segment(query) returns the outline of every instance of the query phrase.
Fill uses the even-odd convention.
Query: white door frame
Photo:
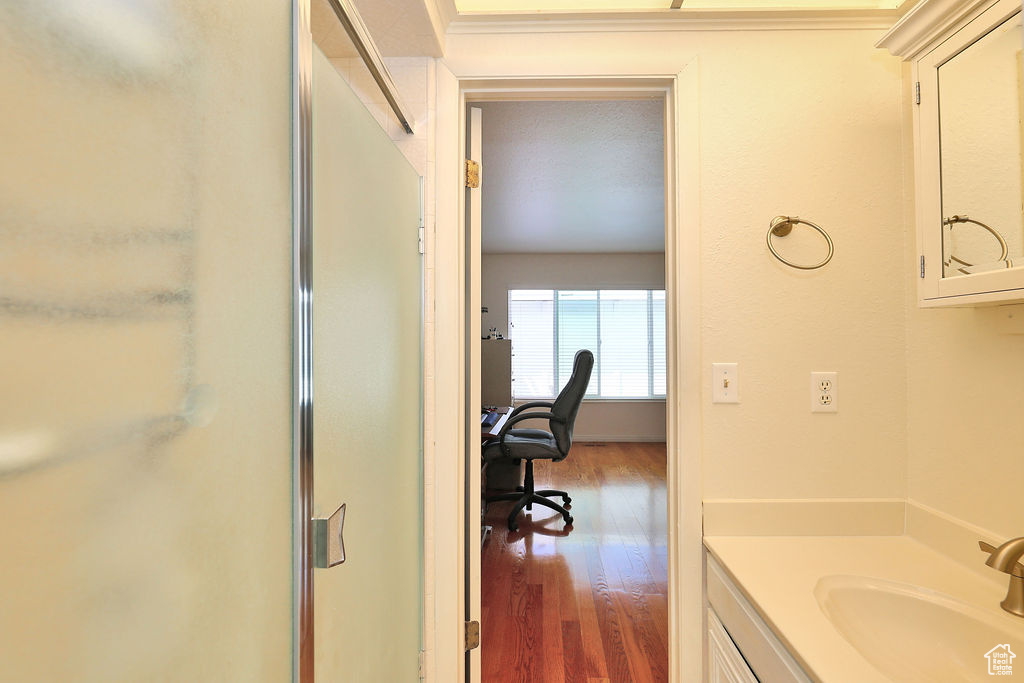
[[[435,386],[433,420],[435,440],[433,475],[435,508],[429,516],[425,551],[431,555],[434,570],[427,579],[426,592],[433,597],[434,613],[426,616],[433,642],[427,665],[427,679],[444,683],[467,680],[463,645],[466,492],[464,482],[467,435],[478,426],[466,422],[466,275],[464,263],[466,233],[463,176],[466,101],[484,99],[622,99],[632,93],[658,94],[665,97],[666,270],[667,478],[669,569],[669,680],[675,683],[702,681],[704,676],[705,608],[702,544],[701,436],[700,153],[699,145],[698,64],[696,57],[675,74],[538,77],[459,77],[438,61],[436,113],[436,234],[434,240],[434,339],[431,347]]]

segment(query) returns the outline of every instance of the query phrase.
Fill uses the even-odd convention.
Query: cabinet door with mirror
[[[912,60],[915,95],[915,180],[919,255],[919,301],[922,306],[978,305],[1024,301],[1024,205],[1022,201],[1024,142],[1024,71],[1020,0],[1000,0],[996,2],[952,2],[929,0],[916,6],[879,44]],[[918,32],[908,44],[913,24]]]

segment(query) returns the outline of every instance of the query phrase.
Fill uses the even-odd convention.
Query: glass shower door
[[[422,619],[421,320],[422,272],[417,240],[420,217],[420,182],[417,174],[331,64],[315,47],[313,59],[313,260],[314,514],[325,519],[343,502],[345,563],[314,573],[314,668],[317,681],[417,681]]]
[[[152,0],[64,0],[52,3],[0,1],[0,155],[0,585],[0,679],[10,681],[287,681],[292,672],[292,391],[291,8],[288,2]]]

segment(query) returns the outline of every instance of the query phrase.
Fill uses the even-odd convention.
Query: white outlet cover
[[[833,371],[825,372],[818,372],[812,371],[810,379],[810,402],[811,412],[832,413],[838,412],[838,373]]]
[[[739,403],[739,388],[738,363],[712,363],[712,403]]]

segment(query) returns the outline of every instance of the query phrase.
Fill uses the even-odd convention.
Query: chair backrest
[[[567,456],[572,443],[573,429],[575,420],[582,401],[586,393],[594,363],[594,357],[591,351],[582,348],[575,355],[572,374],[567,383],[554,401],[551,412],[565,422],[557,422],[553,420],[549,422],[550,430],[555,438],[556,444],[563,457]]]

